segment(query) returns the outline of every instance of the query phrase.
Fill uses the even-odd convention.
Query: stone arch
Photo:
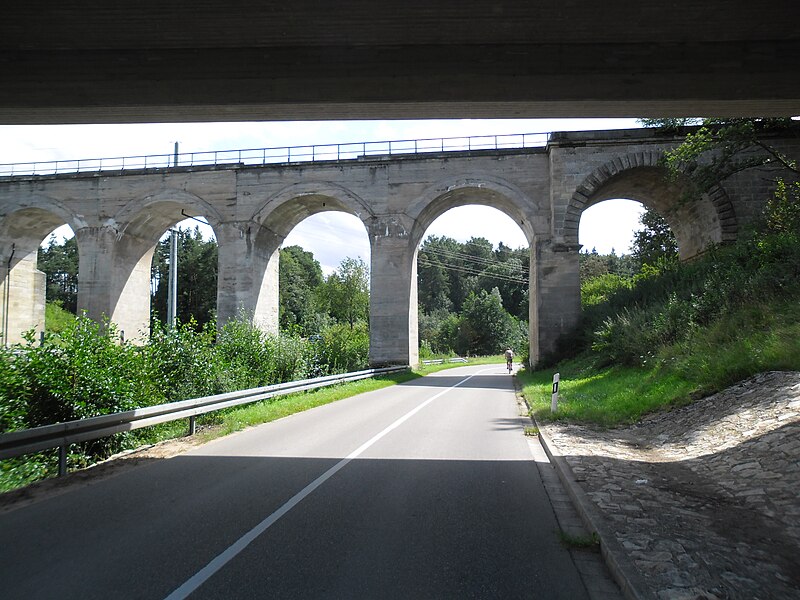
[[[315,182],[297,183],[286,187],[269,197],[252,215],[251,220],[282,239],[298,224],[308,217],[321,212],[334,211],[349,213],[359,218],[365,225],[374,216],[369,204],[352,191],[335,183],[323,181]]]
[[[220,243],[220,272],[226,271],[226,276],[236,280],[235,290],[220,287],[218,295],[218,312],[221,322],[243,313],[249,315],[255,324],[268,331],[277,332],[279,320],[279,274],[280,246],[295,226],[308,217],[321,212],[336,211],[352,214],[359,218],[366,227],[373,214],[369,205],[355,193],[345,187],[326,181],[310,181],[290,185],[265,198],[247,220],[226,223]]]
[[[519,225],[526,237],[528,244],[532,244],[537,234],[541,234],[547,230],[547,215],[539,209],[538,205],[516,186],[499,178],[486,175],[479,177],[454,177],[438,182],[424,191],[408,208],[406,213],[411,219],[413,223],[409,236],[412,244],[417,246],[434,220],[452,208],[473,204],[483,205],[498,209]]]
[[[585,209],[604,200],[621,197],[636,200],[661,214],[669,224],[677,239],[681,258],[687,259],[702,253],[708,245],[736,240],[738,223],[732,202],[723,188],[717,185],[701,196],[699,202],[687,203],[681,199],[688,183],[686,177],[680,177],[675,181],[668,181],[663,163],[664,151],[649,151],[628,154],[616,158],[593,170],[578,186],[568,202],[563,223],[563,238],[567,247],[579,248],[578,231],[581,215]]]
[[[191,216],[205,216],[213,228],[218,227],[223,218],[215,207],[196,195],[180,190],[167,188],[145,197],[129,201],[116,214],[94,226],[76,231],[81,257],[79,296],[79,309],[86,310],[89,316],[97,320],[107,317],[126,333],[127,339],[137,339],[138,334],[148,335],[150,326],[150,283],[153,255],[160,238],[169,227],[186,218],[183,212]]]
[[[153,194],[129,202],[106,224],[116,230],[119,236],[126,234],[143,239],[151,240],[155,243],[169,227],[186,218],[183,211],[191,217],[205,217],[213,229],[224,220],[216,207],[198,196],[182,190],[172,189],[165,189]]]
[[[383,364],[391,356],[407,356],[410,364],[418,361],[418,317],[416,261],[419,245],[433,221],[448,210],[460,206],[478,204],[496,208],[511,218],[522,230],[533,252],[537,235],[547,234],[549,230],[549,216],[518,187],[508,182],[490,175],[479,174],[470,176],[460,175],[441,180],[425,189],[401,214],[383,215],[373,221],[371,229],[371,245],[373,249],[371,310],[370,325],[371,340],[370,351],[373,364]],[[529,321],[533,339],[537,339],[536,302],[534,293],[529,305]],[[531,276],[531,287],[536,288],[535,279]]]
[[[40,245],[47,235],[63,224],[69,225],[74,231],[85,224],[82,218],[71,211],[61,202],[48,196],[34,194],[6,203],[0,216],[0,261],[2,268],[0,279],[3,301],[0,305],[0,333],[3,343],[14,343],[22,341],[22,333],[31,329],[44,331],[46,283],[44,273],[38,270],[38,253]]]

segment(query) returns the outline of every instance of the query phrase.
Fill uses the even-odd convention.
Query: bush
[[[581,284],[581,302],[584,307],[596,305],[607,301],[617,290],[624,289],[630,289],[632,282],[630,278],[611,273],[607,273],[592,278],[586,281]]]
[[[307,377],[310,361],[310,344],[296,335],[269,336],[242,319],[229,322],[218,334],[212,322],[198,330],[194,320],[171,328],[156,322],[145,346],[120,343],[117,329],[111,324],[99,324],[81,316],[68,325],[60,334],[46,333],[42,344],[34,343],[33,332],[27,333],[27,343],[0,349],[0,432],[9,431],[135,409],[141,407],[303,378]],[[48,475],[56,470],[57,455],[53,450],[1,462],[0,489],[9,489]],[[150,435],[145,429],[71,446],[68,458],[69,466],[82,466],[139,443]],[[337,346],[334,331],[329,334],[328,354],[334,364],[344,370],[365,364],[368,350],[368,333],[364,324],[352,332],[347,327],[348,339]]]
[[[170,402],[219,393],[226,389],[217,376],[215,352],[216,324],[212,321],[199,330],[194,320],[171,327],[154,320],[150,338],[146,347],[150,376],[162,384],[166,401]]]
[[[314,361],[316,372],[320,374],[330,374],[361,370],[369,367],[369,331],[366,323],[361,321],[356,323],[351,327],[345,323],[332,325],[315,338],[314,348],[315,352]]]
[[[746,306],[773,300],[796,297],[800,291],[800,234],[782,231],[750,234],[731,246],[713,248],[704,256],[692,262],[645,268],[630,287],[621,287],[609,295],[606,301],[586,308],[584,312],[584,339],[589,341],[593,350],[601,354],[601,363],[641,364],[663,347],[686,342],[698,328],[709,327]]]

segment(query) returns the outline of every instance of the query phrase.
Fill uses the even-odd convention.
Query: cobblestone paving
[[[609,430],[570,425],[546,424],[544,428],[568,462],[578,481],[613,530],[655,598],[660,600],[739,599],[800,599],[800,372],[771,372],[757,376],[720,393],[684,407],[648,416],[634,426]]]

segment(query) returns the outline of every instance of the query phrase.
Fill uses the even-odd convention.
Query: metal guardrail
[[[443,364],[444,362],[455,363],[466,363],[468,362],[466,358],[458,357],[454,357],[447,359],[443,359],[423,360],[422,363],[426,365]]]
[[[258,165],[329,161],[360,160],[376,157],[439,152],[514,149],[546,146],[550,138],[550,132],[531,133],[384,141],[266,148],[242,149],[116,157],[92,158],[67,160],[0,164],[0,177],[68,173],[136,170],[175,167],[214,166],[226,164],[249,165]]]
[[[67,448],[70,444],[92,440],[123,432],[189,417],[189,434],[195,433],[195,417],[202,414],[287,394],[368,378],[373,376],[405,371],[407,366],[395,366],[322,377],[203,397],[82,419],[0,434],[0,460],[53,448],[59,448],[59,475],[66,475],[66,462]]]

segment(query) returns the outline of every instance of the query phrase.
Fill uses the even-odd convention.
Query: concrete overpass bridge
[[[218,314],[221,323],[244,311],[263,329],[275,331],[278,326],[278,265],[280,244],[298,223],[316,213],[330,210],[347,212],[361,219],[371,244],[370,360],[373,364],[418,362],[416,254],[429,225],[449,208],[480,203],[499,209],[520,226],[530,246],[530,323],[531,357],[534,362],[553,350],[559,338],[575,327],[580,315],[578,227],[583,210],[608,198],[627,198],[639,201],[663,215],[676,235],[682,259],[694,257],[712,244],[735,240],[740,227],[756,218],[769,194],[770,178],[754,171],[744,172],[690,204],[681,200],[684,181],[667,181],[658,159],[681,140],[650,130],[555,133],[530,147],[448,150],[446,146],[426,152],[404,145],[400,154],[371,154],[357,149],[307,160],[307,150],[273,164],[247,154],[199,165],[177,166],[114,165],[110,171],[93,165],[90,172],[0,175],[0,249],[4,297],[2,320],[9,341],[18,340],[22,331],[44,327],[44,275],[36,269],[37,249],[54,228],[67,223],[76,234],[79,256],[78,308],[97,320],[106,315],[130,336],[148,331],[150,312],[150,267],[156,244],[165,231],[188,215],[207,218],[219,245]],[[786,152],[800,155],[798,140],[784,142]]]
[[[578,117],[582,116],[790,116],[800,113],[800,82],[796,75],[800,51],[796,0],[771,0],[765,3],[630,0],[608,3],[585,0],[463,0],[457,3],[366,0],[267,2],[260,0],[195,0],[188,2],[86,0],[56,5],[34,1],[6,4],[0,29],[0,63],[4,80],[0,90],[0,124],[334,119]]]

